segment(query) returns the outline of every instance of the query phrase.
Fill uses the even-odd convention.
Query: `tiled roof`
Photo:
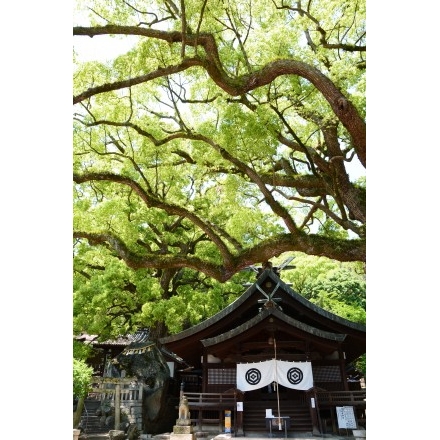
[[[227,340],[244,332],[265,319],[270,315],[272,315],[281,320],[294,327],[312,335],[322,338],[340,342],[344,341],[346,335],[325,331],[312,327],[286,315],[281,311],[275,308],[261,310],[259,315],[256,316],[247,322],[229,331],[215,337],[200,340],[205,347],[217,344],[220,342]]]

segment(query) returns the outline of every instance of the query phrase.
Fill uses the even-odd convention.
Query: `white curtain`
[[[249,391],[261,388],[275,382],[289,388],[301,390],[307,390],[313,386],[313,380],[312,367],[310,362],[295,362],[279,361],[274,359],[269,361],[253,363],[237,364],[237,388],[242,391]]]
[[[237,364],[237,388],[242,391],[249,391],[261,388],[268,385],[274,381],[275,360],[266,361],[255,363]]]
[[[313,376],[311,362],[298,362],[276,361],[276,372],[278,384],[282,385],[288,388],[303,390],[307,390],[313,386]]]

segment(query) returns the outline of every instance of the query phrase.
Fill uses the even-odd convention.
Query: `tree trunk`
[[[85,399],[86,398],[82,397],[78,400],[76,412],[74,413],[73,422],[73,428],[76,429],[77,429],[81,420],[82,413],[84,408],[84,403]]]

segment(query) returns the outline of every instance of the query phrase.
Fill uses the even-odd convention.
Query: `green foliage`
[[[163,322],[166,324],[169,333],[173,334],[204,321],[223,309],[239,296],[243,291],[243,280],[247,277],[240,274],[230,281],[225,283],[219,283],[212,280],[196,278],[189,271],[185,271],[182,275],[182,280],[186,277],[192,278],[193,282],[183,283],[177,288],[176,296],[169,298],[147,303],[143,305],[141,320],[148,323]]]
[[[93,368],[88,366],[85,361],[77,359],[73,359],[73,393],[74,397],[81,398],[85,398],[91,390],[91,385],[93,372]]]
[[[205,320],[224,308],[243,292],[243,283],[249,280],[249,274],[239,273],[228,282],[220,283],[193,271],[182,269],[176,273],[169,287],[169,291],[165,291],[160,279],[160,272],[142,269],[134,270],[128,267],[120,260],[94,247],[87,246],[82,243],[76,246],[76,255],[74,261],[74,294],[73,301],[74,323],[74,334],[83,332],[99,335],[100,339],[109,339],[133,332],[139,327],[153,327],[159,323],[164,323],[171,334]],[[76,358],[85,359],[88,353],[77,353]]]
[[[363,376],[366,377],[366,354],[364,354],[355,362],[355,366],[358,371],[362,372]]]
[[[366,283],[363,265],[359,263],[342,263],[323,257],[316,257],[295,253],[295,258],[292,263],[296,266],[296,270],[286,271],[285,276],[293,285],[293,289],[309,300],[322,308],[340,316],[355,322],[366,323]]]
[[[79,341],[74,340],[73,343],[73,355],[74,359],[85,361],[90,355],[92,351],[90,346],[83,343]]]
[[[322,308],[335,314],[339,316],[347,319],[351,321],[360,323],[365,324],[366,320],[366,315],[365,310],[352,304],[348,304],[344,302],[337,299],[338,293],[330,294],[324,291],[319,291],[310,301],[316,304]]]
[[[305,261],[302,268],[290,273],[297,291],[319,304],[360,322],[364,321],[365,286],[350,265],[339,267],[336,261],[365,261],[365,179],[352,181],[345,166],[355,157],[363,162],[365,119],[365,1],[325,0],[301,7],[301,3],[284,4],[262,0],[227,2],[206,2],[199,0],[176,2],[144,1],[75,0],[75,26],[111,29],[108,35],[95,35],[92,41],[129,40],[134,44],[109,60],[99,59],[81,63],[81,53],[75,55],[74,81],[73,166],[75,181],[73,195],[74,261],[74,330],[111,338],[134,331],[139,326],[165,327],[164,332],[173,333],[210,317],[241,294],[243,276],[239,271],[250,264],[280,257],[287,252],[306,252],[310,255],[325,255],[329,260]],[[76,28],[75,38],[90,39]],[[86,354],[76,353],[79,360]]]
[[[324,222],[324,223],[321,224],[319,228],[318,233],[327,237],[340,238],[348,238],[348,233],[340,228],[335,222],[328,218],[326,218]]]
[[[101,250],[87,246],[80,246],[74,261],[74,278],[73,282],[74,292],[73,302],[74,324],[74,333],[78,334],[84,331],[90,334],[96,334],[104,338],[112,338],[128,333],[140,323],[139,316],[143,304],[148,301],[153,301],[160,297],[160,288],[157,284],[157,279],[148,275],[147,271],[143,270],[134,271],[128,267],[120,260]]]

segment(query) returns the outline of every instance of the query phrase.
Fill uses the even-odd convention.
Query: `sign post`
[[[225,433],[231,433],[231,410],[225,410]]]
[[[340,429],[356,429],[357,425],[355,416],[353,408],[353,406],[344,406],[342,407],[336,407],[337,417],[338,421],[338,425]]]

